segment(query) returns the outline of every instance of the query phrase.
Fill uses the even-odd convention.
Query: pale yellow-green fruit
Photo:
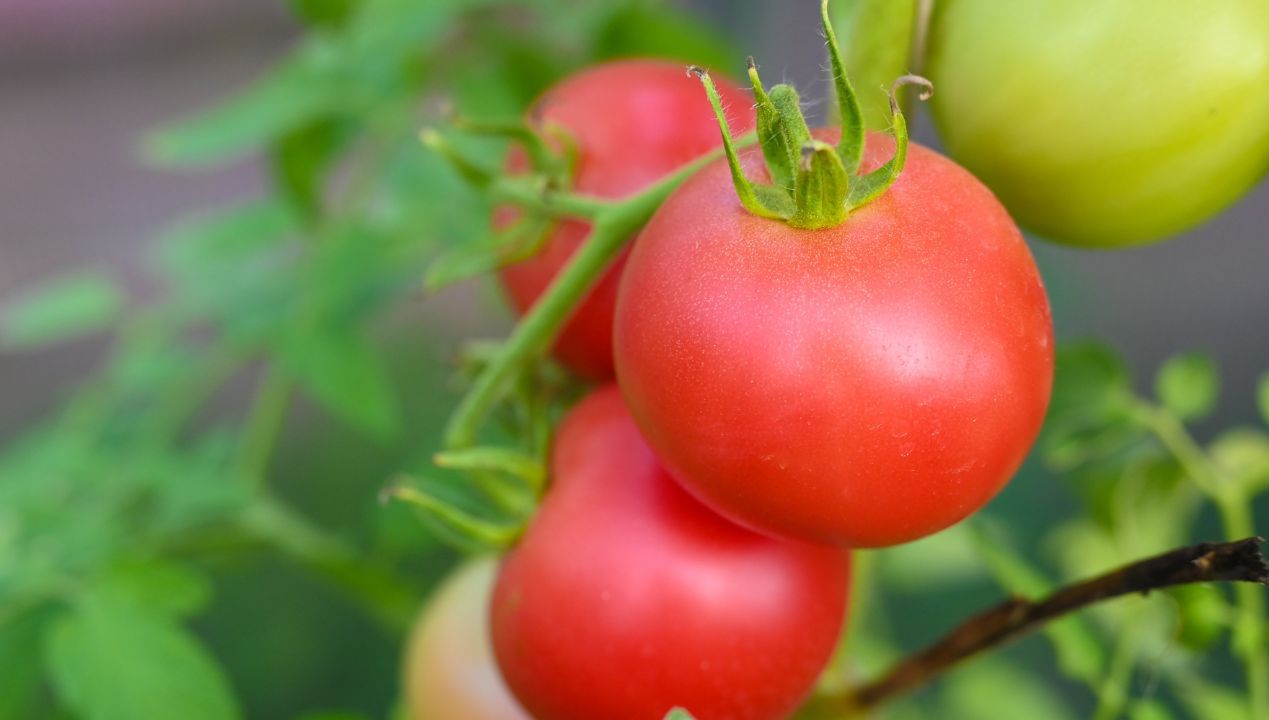
[[[1247,192],[1269,168],[1269,0],[938,0],[932,16],[925,71],[936,86],[931,108],[948,153],[992,188],[1020,224],[1049,239],[1083,246],[1112,247],[1147,243],[1170,237],[1211,218]]]
[[[416,620],[406,650],[403,680],[410,720],[531,720],[514,699],[502,680],[493,655],[488,626],[488,606],[497,567],[494,557],[468,561],[446,579]]]

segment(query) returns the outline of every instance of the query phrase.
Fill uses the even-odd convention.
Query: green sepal
[[[836,226],[844,220],[847,210],[845,200],[850,190],[849,175],[835,148],[827,143],[813,140],[805,144],[801,150],[802,166],[799,172],[795,192],[795,212],[788,220],[789,226],[806,229],[816,229]]]
[[[800,109],[800,99],[794,87],[785,84],[777,85],[768,96],[762,84],[753,59],[748,59],[748,74],[751,81],[755,99],[757,134],[769,172],[776,187],[793,192],[801,161],[801,147],[810,140],[810,133]]]
[[[909,141],[906,120],[899,107],[897,93],[904,86],[910,84],[921,86],[923,90],[919,97],[923,100],[929,99],[932,92],[932,85],[929,80],[915,75],[904,75],[894,81],[890,93],[890,106],[892,117],[892,134],[895,140],[895,151],[893,157],[882,166],[867,174],[860,177],[852,187],[847,200],[849,207],[853,209],[868,203],[880,196],[897,180],[905,164]]]
[[[492,170],[483,166],[469,158],[452,145],[440,132],[433,128],[423,128],[419,134],[419,139],[425,146],[445,159],[464,180],[476,188],[484,188],[490,186],[497,174]]]
[[[877,198],[895,182],[904,167],[909,140],[906,124],[895,95],[904,85],[915,84],[924,88],[921,99],[928,99],[933,87],[927,79],[907,74],[895,80],[890,93],[892,131],[896,146],[894,155],[886,164],[863,176],[857,174],[862,162],[865,138],[862,110],[847,76],[828,13],[828,0],[821,0],[821,15],[828,44],[841,121],[840,138],[835,147],[812,139],[799,105],[798,93],[790,86],[778,85],[768,94],[763,88],[754,62],[750,57],[747,69],[754,91],[757,120],[757,132],[767,170],[773,181],[771,185],[755,184],[746,177],[732,141],[730,129],[717,89],[707,73],[695,65],[688,69],[701,80],[718,122],[728,165],[739,200],[746,211],[760,217],[782,220],[800,229],[821,229],[840,225],[851,211]]]
[[[523,522],[497,522],[481,518],[411,484],[411,478],[403,478],[395,484],[387,488],[380,494],[384,502],[395,500],[407,503],[419,513],[420,518],[435,530],[439,536],[450,541],[463,549],[474,549],[504,551],[513,546],[523,532]]]
[[[545,485],[546,471],[541,462],[527,454],[510,448],[498,447],[474,447],[457,450],[451,450],[438,453],[433,456],[433,461],[438,467],[457,470],[499,472],[518,479],[538,493]]]
[[[841,131],[837,152],[844,166],[849,174],[856,174],[861,164],[865,139],[863,113],[857,96],[849,80],[841,54],[839,44],[829,16],[829,0],[821,0],[821,22],[829,50],[830,68],[833,75],[834,86]]]

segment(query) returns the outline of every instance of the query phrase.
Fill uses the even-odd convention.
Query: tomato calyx
[[[863,206],[883,194],[898,177],[905,163],[908,141],[906,122],[895,95],[901,87],[911,84],[922,86],[921,100],[931,97],[933,86],[926,78],[907,74],[896,79],[890,89],[891,132],[895,140],[895,155],[878,169],[860,174],[865,138],[863,116],[859,101],[847,76],[828,13],[828,0],[821,0],[821,18],[829,50],[841,127],[840,139],[835,146],[813,138],[803,115],[797,91],[787,83],[774,86],[769,92],[764,89],[754,59],[748,59],[748,73],[754,93],[757,116],[757,130],[765,165],[772,180],[770,184],[755,183],[745,176],[733,144],[719,94],[706,70],[692,65],[688,70],[701,80],[717,117],[732,178],[743,207],[756,216],[778,220],[799,229],[820,229],[839,226],[853,210]]]

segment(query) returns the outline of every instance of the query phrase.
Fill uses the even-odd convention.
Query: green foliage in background
[[[398,717],[398,654],[412,614],[455,557],[400,506],[381,507],[378,492],[399,472],[425,472],[456,390],[448,367],[453,341],[418,318],[425,266],[443,252],[473,248],[487,235],[489,204],[418,143],[418,129],[439,121],[447,104],[472,117],[512,118],[557,76],[600,58],[650,54],[719,67],[740,67],[744,54],[700,22],[658,2],[563,0],[291,0],[305,33],[284,58],[252,85],[201,114],[147,137],[143,152],[152,163],[186,168],[264,157],[273,182],[267,195],[177,222],[154,246],[151,265],[168,289],[162,302],[138,307],[106,274],[80,273],[8,302],[0,319],[0,350],[29,353],[91,333],[107,333],[109,346],[100,366],[48,417],[36,418],[0,452],[0,720],[74,718],[89,720],[230,720],[247,717],[349,720]],[[1039,454],[986,516],[913,545],[859,555],[850,637],[823,683],[829,689],[876,672],[1005,592],[1032,594],[1194,540],[1252,535],[1254,499],[1269,490],[1269,377],[1259,386],[1260,425],[1226,430],[1201,443],[1189,431],[1216,407],[1220,382],[1210,359],[1182,354],[1159,370],[1149,398],[1134,389],[1127,368],[1103,346],[1071,345],[1061,353],[1056,393]],[[892,719],[1247,718],[1248,690],[1269,684],[1263,590],[1194,587],[1115,603],[1046,627],[1046,639],[973,661],[931,688],[884,711]],[[866,0],[842,11],[888,29],[847,53],[866,91],[909,58],[882,39],[909,33],[911,16]],[[496,164],[501,145],[476,142],[463,149]],[[842,42],[863,32],[848,20]],[[805,717],[833,717],[812,704]]]

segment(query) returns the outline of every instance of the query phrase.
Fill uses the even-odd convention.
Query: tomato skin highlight
[[[609,386],[584,399],[565,419],[558,434],[553,459],[553,485],[518,547],[506,556],[495,587],[492,621],[495,652],[507,682],[525,707],[539,720],[658,720],[676,705],[686,708],[700,720],[787,717],[807,695],[829,659],[840,632],[847,602],[848,556],[844,551],[766,537],[730,523],[691,498],[665,473],[638,432],[615,387]]]
[[[497,566],[495,558],[479,558],[462,564],[439,587],[417,619],[408,641],[403,682],[410,720],[529,720],[528,714],[521,709],[505,685],[497,668],[489,635],[488,608]]]
[[[682,64],[657,60],[625,60],[596,65],[566,78],[536,102],[542,122],[560,125],[573,139],[579,152],[573,192],[616,200],[638,192],[690,161],[722,145],[714,114],[698,82],[687,74]],[[612,321],[624,252],[577,308],[556,341],[555,356],[580,375],[599,382],[613,378]],[[504,267],[498,275],[517,313],[525,314],[590,233],[589,222],[567,219],[559,222],[535,257]],[[727,104],[737,109],[733,126],[739,132],[752,128],[752,99],[727,80],[719,80],[719,90]],[[495,215],[495,226],[504,227],[518,217],[514,208],[500,208]],[[524,156],[513,153],[507,163],[512,170],[524,169]]]
[[[1089,247],[1120,247],[1162,240],[1201,223],[1240,198],[1269,168],[1269,4],[1261,0],[1223,0],[1214,4],[1181,0],[1101,0],[1095,4],[1052,0],[953,0],[937,4],[931,19],[926,69],[937,90],[930,103],[939,133],[950,154],[993,188],[1021,224],[1052,240]]]
[[[913,144],[901,177],[882,197],[855,211],[838,227],[810,232],[751,215],[740,206],[725,163],[710,165],[675,192],[647,225],[628,262],[616,313],[615,346],[619,385],[645,437],[672,474],[703,502],[740,523],[780,536],[853,547],[879,547],[910,541],[950,526],[986,503],[1017,470],[1038,433],[1048,403],[1053,373],[1052,325],[1043,283],[1018,229],[990,192],[963,169],[932,151]],[[864,169],[877,167],[892,154],[893,140],[870,135]],[[759,154],[752,148],[741,156],[749,178],[766,178]],[[816,133],[831,143],[834,132]]]

